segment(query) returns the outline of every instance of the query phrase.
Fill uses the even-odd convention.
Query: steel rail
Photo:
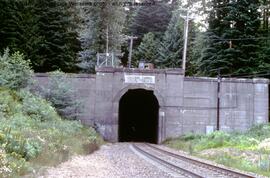
[[[156,162],[157,162],[162,165],[163,165],[172,170],[179,173],[179,174],[192,177],[193,178],[202,178],[204,177],[200,175],[183,168],[177,166],[158,157],[148,152],[143,150],[136,145],[134,144],[132,144],[133,148],[135,149],[142,154],[150,159],[155,161]]]
[[[240,172],[239,172],[232,170],[221,167],[204,162],[194,159],[191,158],[186,156],[177,154],[167,151],[163,149],[158,148],[150,144],[145,143],[145,145],[158,151],[175,158],[180,159],[184,161],[192,162],[194,164],[198,166],[206,168],[210,170],[214,170],[223,174],[233,177],[237,177],[237,178],[241,177],[246,178],[257,178],[251,175]]]

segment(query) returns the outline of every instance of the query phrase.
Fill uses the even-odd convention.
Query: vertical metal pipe
[[[217,84],[217,127],[216,125],[218,132],[220,129],[220,88],[221,82],[220,71],[218,71]]]
[[[107,67],[107,63],[109,54],[109,31],[108,26],[107,24],[106,35],[106,55],[105,59],[106,61],[106,65]]]
[[[112,53],[112,66],[114,67],[115,66],[114,63],[114,53]]]
[[[109,31],[108,26],[107,24],[106,33],[106,57],[109,51]]]
[[[98,52],[97,55],[97,66],[100,67],[99,54]]]
[[[131,68],[131,60],[132,54],[133,42],[133,38],[131,35],[130,41],[130,45],[129,54],[128,63],[128,67]]]

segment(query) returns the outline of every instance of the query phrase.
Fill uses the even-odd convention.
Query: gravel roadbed
[[[44,175],[38,177],[42,178],[74,178],[90,178],[88,177],[97,178],[159,178],[167,178],[172,177],[171,175],[153,165],[136,155],[130,148],[128,143],[118,143],[116,144],[108,144],[104,145],[97,151],[92,154],[84,156],[75,156],[70,160],[61,164],[54,168],[50,168],[46,171]]]

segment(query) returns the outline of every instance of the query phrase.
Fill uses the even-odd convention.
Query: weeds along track
[[[256,176],[251,174],[245,173],[230,169],[222,167],[212,164],[195,159],[183,154],[178,154],[165,150],[153,145],[144,143],[136,143],[132,145],[134,149],[146,157],[157,163],[162,165],[170,169],[171,171],[176,173],[182,176],[188,177],[201,178],[219,178],[223,177],[238,178],[254,178],[258,176]]]

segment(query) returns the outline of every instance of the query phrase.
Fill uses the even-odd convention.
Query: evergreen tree
[[[184,24],[183,19],[180,18],[180,15],[178,11],[175,11],[171,19],[167,29],[161,43],[160,44],[158,52],[158,57],[156,61],[159,67],[163,68],[165,67],[178,68],[181,66],[181,62],[183,49],[183,36]]]
[[[80,43],[78,40],[78,35],[76,31],[76,26],[71,20],[72,16],[69,11],[68,5],[65,0],[48,0],[45,2],[42,0],[38,0],[37,8],[39,12],[37,12],[40,17],[39,22],[39,34],[45,38],[38,52],[38,54],[40,59],[44,60],[43,65],[36,66],[37,70],[42,72],[55,70],[57,69],[61,69],[66,72],[76,72],[77,54],[80,49]]]
[[[83,20],[82,26],[80,32],[80,38],[79,38],[82,43],[82,47],[83,49],[80,53],[81,67],[87,69],[86,72],[93,72],[96,62],[96,53],[106,53],[106,44],[107,32],[108,34],[109,48],[109,52],[113,52],[117,53],[121,50],[121,46],[123,42],[123,30],[125,21],[126,13],[123,7],[117,5],[117,3],[122,2],[121,0],[116,0],[114,1],[105,1],[102,5],[100,2],[99,6],[91,6],[81,7],[81,16]]]
[[[182,65],[183,48],[184,42],[183,36],[184,32],[184,21],[180,16],[180,12],[177,10],[174,12],[167,29],[164,35],[161,43],[160,43],[158,52],[159,54],[157,59],[156,62],[160,68],[180,68]],[[192,56],[193,45],[194,45],[193,40],[196,34],[197,29],[192,21],[189,22],[188,47],[187,51],[186,72],[187,74],[192,75],[194,70],[194,66]]]
[[[270,12],[269,14],[270,9],[269,4],[269,0],[262,0],[260,1],[261,3],[261,8],[260,6],[262,21],[262,30],[263,34],[268,34],[269,30],[269,22]]]
[[[245,0],[235,0],[231,1],[225,0],[221,1],[213,0],[213,8],[209,17],[209,27],[207,34],[210,39],[200,62],[199,67],[203,74],[212,75],[212,76],[217,74],[217,70],[220,69],[222,74],[237,74],[250,73],[258,70],[258,68],[260,61],[258,60],[259,42],[255,39],[259,36],[258,31],[260,24],[260,16],[258,12],[259,2],[256,0],[249,1]]]
[[[4,0],[0,0],[0,30],[1,44],[0,48],[2,49],[9,46],[12,51],[21,51],[31,60],[33,67],[36,72],[45,72],[60,69],[66,72],[76,72],[77,54],[80,48],[80,44],[77,38],[77,34],[75,30],[76,26],[70,19],[71,15],[69,9],[65,0],[50,0],[46,1],[38,0],[18,0],[14,1]]]
[[[205,44],[206,39],[205,39],[206,37],[204,32],[196,32],[196,36],[195,37],[193,42],[192,40],[192,45],[191,49],[189,53],[190,54],[190,58],[189,58],[187,67],[188,71],[188,75],[197,76],[195,75],[200,75],[200,70],[199,72],[198,67],[201,62],[200,60],[202,56],[202,52],[205,47],[206,42]]]
[[[260,60],[259,71],[263,71],[264,72],[269,70],[270,66],[270,59],[269,61],[270,55],[270,43],[269,36],[270,38],[269,23],[269,15],[270,17],[269,9],[270,9],[268,0],[261,0],[261,7],[260,7],[262,19],[261,32],[261,36],[264,38],[260,39],[260,41],[261,49],[259,54],[260,54],[259,58]]]
[[[131,33],[140,38],[142,38],[146,33],[150,32],[154,33],[157,38],[162,38],[163,33],[166,31],[168,23],[169,23],[171,16],[172,7],[167,3],[165,2],[160,2],[156,1],[154,5],[146,6],[140,6],[136,11],[133,19],[131,24],[130,31]]]
[[[21,52],[31,59],[33,64],[38,63],[39,59],[35,59],[36,52],[44,39],[38,34],[39,28],[38,23],[39,17],[35,15],[36,13],[35,5],[34,1],[29,0],[28,2],[22,0],[18,1],[0,0],[0,37],[1,41],[0,46],[0,50],[4,50],[8,46],[13,52],[17,51]]]
[[[212,9],[209,15],[208,24],[209,22],[209,27],[206,33],[205,32],[206,36],[205,44],[207,45],[205,49],[203,49],[203,54],[201,58],[199,60],[198,65],[200,73],[205,74],[203,75],[215,74],[213,75],[217,74],[217,69],[223,66],[229,68],[228,63],[222,63],[227,61],[223,61],[223,57],[222,53],[224,48],[227,49],[228,45],[226,41],[220,40],[223,36],[223,33],[229,29],[231,24],[223,19],[228,15],[227,9],[228,1],[212,0]]]
[[[134,57],[132,63],[135,65],[133,66],[138,66],[138,62],[141,60],[142,60],[146,61],[144,62],[155,63],[156,57],[157,59],[159,41],[160,40],[156,39],[154,33],[150,32],[146,34],[145,34],[142,40],[142,41],[138,47],[134,52]]]

